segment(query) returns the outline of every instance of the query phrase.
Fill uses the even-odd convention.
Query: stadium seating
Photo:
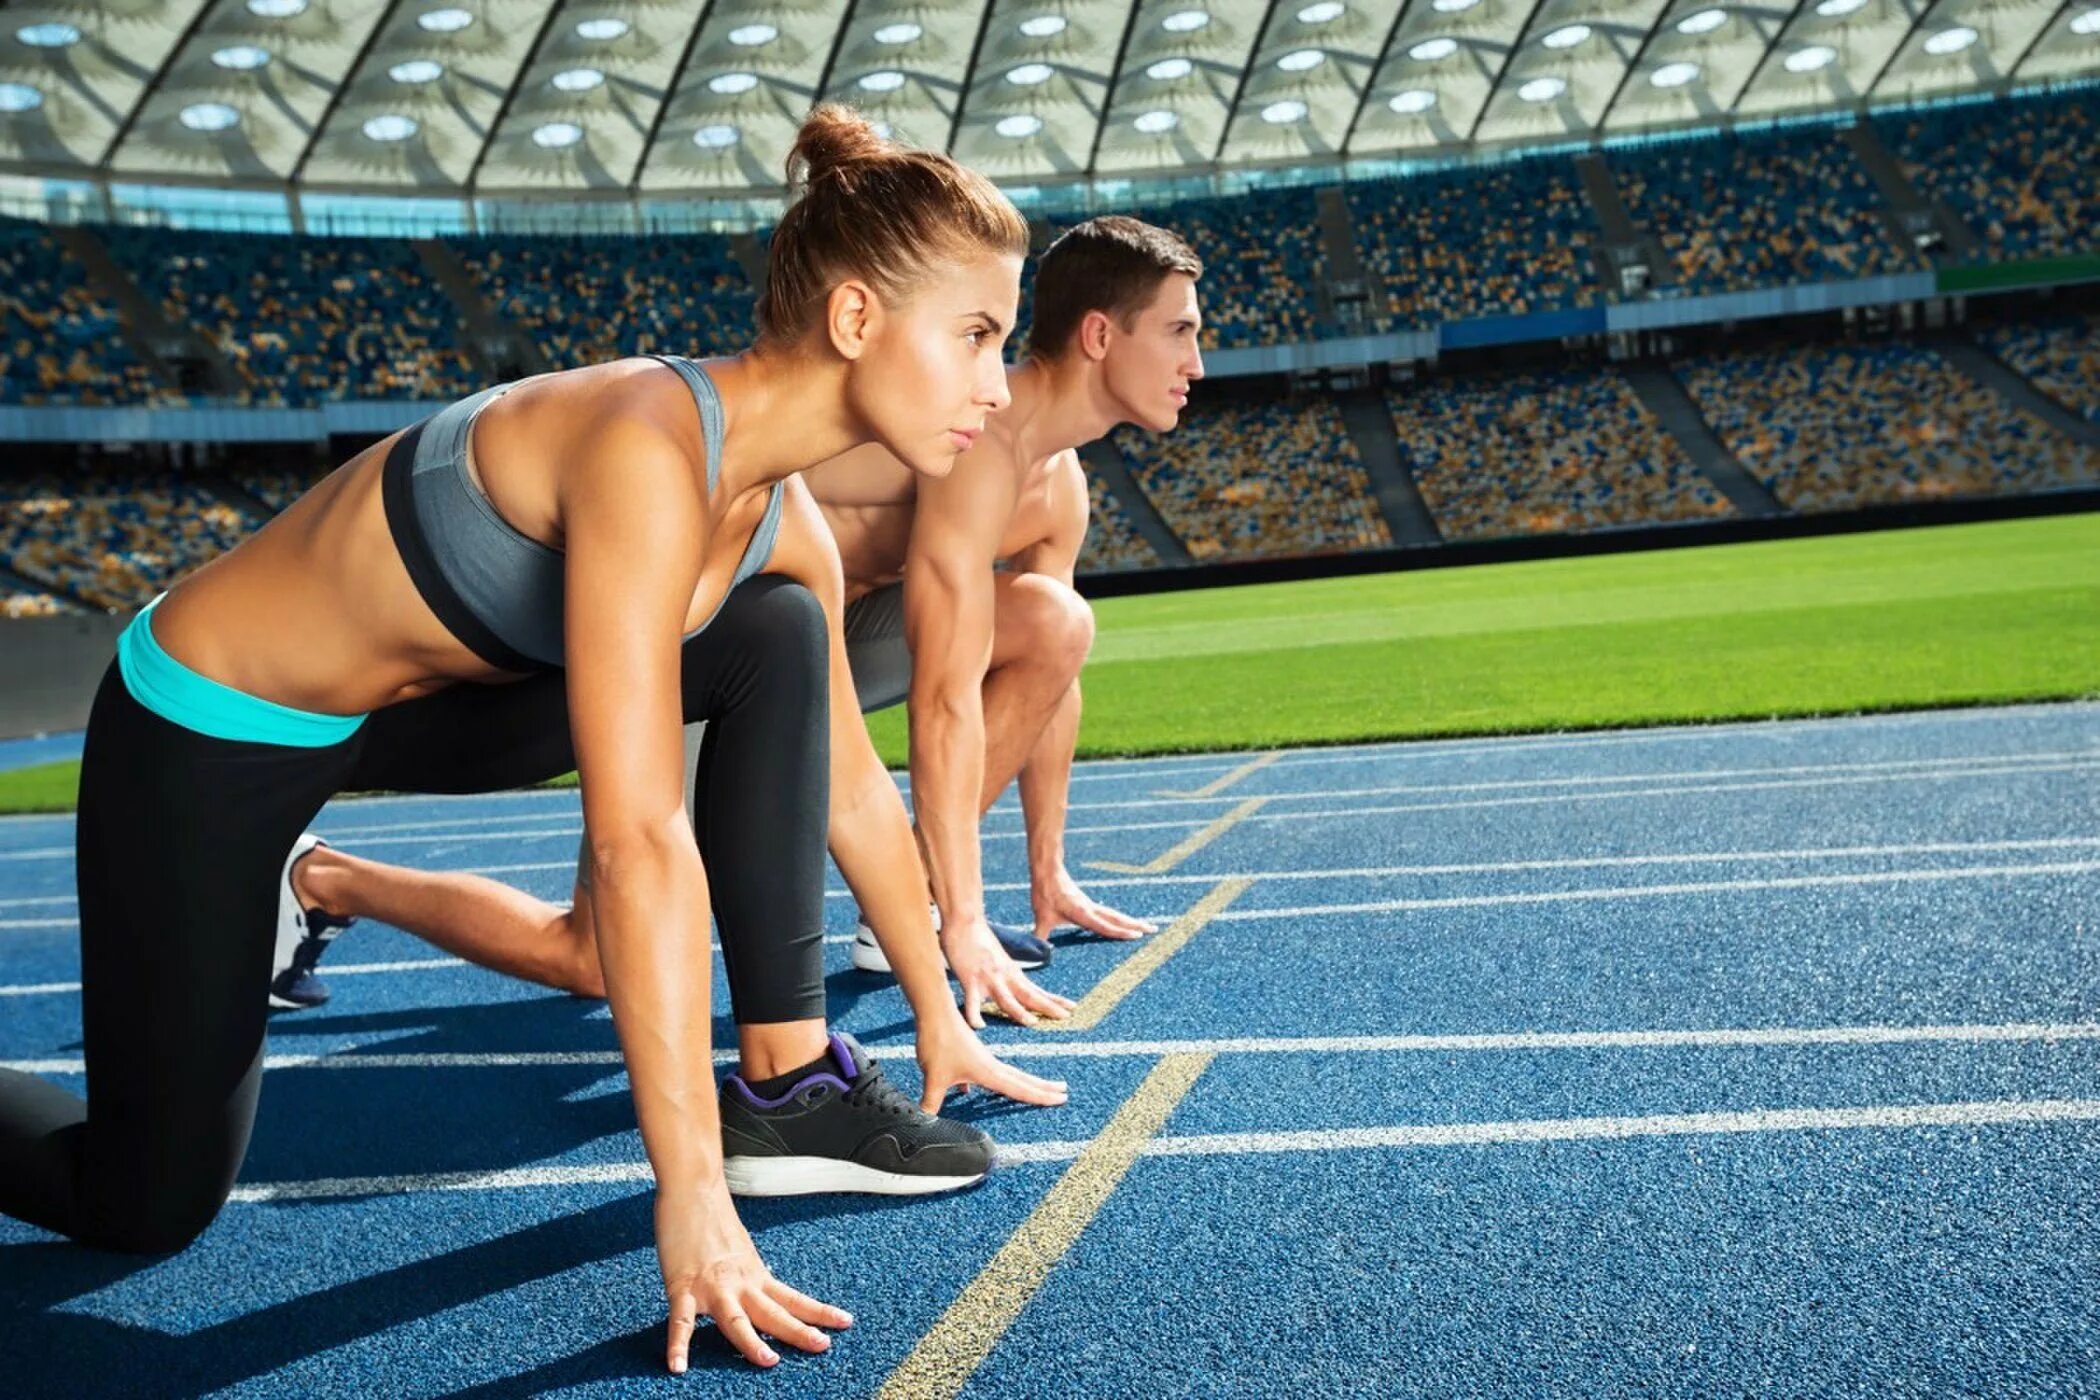
[[[755,338],[754,292],[725,235],[646,238],[505,236],[458,240],[451,245],[474,274],[498,314],[529,334],[557,369],[639,354],[662,353],[707,356],[741,351]]]
[[[1728,450],[1790,509],[1814,512],[1899,501],[2042,490],[2100,479],[2100,451],[2080,447],[1961,375],[1931,351],[1897,343],[1831,348],[1817,347],[1694,358],[1679,366],[1680,379]]]
[[[1081,574],[1154,567],[1161,561],[1152,547],[1138,532],[1121,502],[1098,478],[1088,475],[1091,512],[1088,532],[1077,566]]]
[[[2093,174],[2100,166],[2100,122],[2093,93],[2089,91],[1960,105],[1877,119],[1888,145],[1904,162],[1907,175],[1922,193],[1941,199],[1983,240],[1988,257],[2024,258],[2100,251],[2100,191]]]
[[[141,606],[176,580],[236,544],[263,521],[226,503],[200,485],[171,474],[98,475],[65,481],[50,475],[0,477],[0,567],[50,591],[106,610]]]
[[[124,343],[118,312],[90,290],[85,272],[41,226],[0,218],[0,402],[30,405],[49,404],[111,405],[144,403],[156,396],[153,376]]]
[[[1141,489],[1197,561],[1346,551],[1390,544],[1389,532],[1369,493],[1368,478],[1336,408],[1327,400],[1310,399],[1188,412],[1174,432],[1156,436],[1125,427],[1115,435]]]
[[[1727,514],[1729,507],[1617,374],[1607,372],[1526,375],[1478,382],[1433,380],[1388,395],[1395,431],[1420,490],[1446,540],[1469,540],[1709,518]]]
[[[1633,219],[1661,242],[1681,290],[1696,293],[1854,278],[1906,270],[1918,265],[1915,256],[1896,244],[1876,213],[1881,198],[1869,175],[1834,128],[1818,128],[1701,138],[1609,152],[1608,162]]]
[[[1378,329],[1428,328],[1440,322],[1497,314],[1519,314],[1592,304],[1597,300],[1590,249],[1596,226],[1572,162],[1565,158],[1538,158],[1490,167],[1350,184],[1345,195],[1365,266],[1383,283],[1384,305],[1373,314]]]
[[[1984,333],[1981,339],[1985,346],[2046,394],[2091,421],[2100,422],[2100,317],[2059,316],[2024,325],[1999,327]]]
[[[426,275],[412,247],[404,240],[251,236],[133,228],[102,229],[103,242],[149,297],[158,299],[170,321],[196,329],[216,346],[240,377],[244,402],[299,407],[343,399],[437,400],[453,397],[473,380],[472,366],[457,340],[457,311]]]

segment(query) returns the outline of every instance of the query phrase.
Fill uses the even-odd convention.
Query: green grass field
[[[1451,735],[1512,733],[2100,696],[2100,515],[2089,515],[1357,577],[1102,600],[1097,606],[1098,640],[1086,674],[1082,755],[1126,755]],[[0,775],[0,811],[69,809],[78,765],[61,764]],[[905,760],[903,710],[872,717],[879,749],[894,766]]]

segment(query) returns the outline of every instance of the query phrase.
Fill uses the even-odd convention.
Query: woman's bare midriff
[[[153,637],[174,659],[203,676],[254,697],[319,714],[359,715],[458,683],[508,683],[521,677],[491,667],[450,633],[423,599],[403,563],[385,518],[381,473],[394,436],[369,447],[232,550],[174,585],[152,616]],[[550,529],[520,517],[554,518],[553,463],[501,458],[502,479],[492,491],[487,484],[497,458],[479,430],[498,414],[534,417],[562,411],[564,399],[598,386],[544,382],[523,386],[489,406],[475,425],[477,483],[520,532],[549,542]],[[709,549],[684,625],[688,633],[713,614],[764,511],[768,493],[756,490],[727,508],[719,533],[734,549]],[[688,393],[672,370],[661,370],[669,385],[649,385],[652,396],[667,389],[685,399],[685,415],[696,420]],[[530,423],[509,423],[492,435],[499,443],[532,440]],[[543,514],[524,504],[535,499],[548,503]]]

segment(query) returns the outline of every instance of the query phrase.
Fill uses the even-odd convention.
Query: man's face
[[[1125,420],[1156,433],[1172,430],[1187,404],[1190,385],[1205,373],[1197,338],[1202,324],[1194,277],[1173,272],[1162,281],[1149,304],[1139,311],[1124,328],[1111,317],[1106,356],[1103,361],[1104,381]]]

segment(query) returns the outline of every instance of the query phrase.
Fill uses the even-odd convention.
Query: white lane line
[[[1359,903],[1231,910],[1216,916],[1219,922],[1443,909],[1667,897],[1770,890],[2085,874],[2100,871],[2100,861],[1926,869],[1594,888],[1395,900]]]
[[[1211,884],[1230,877],[1256,881],[1333,880],[1464,874],[1528,873],[1593,868],[1635,868],[1680,864],[1733,864],[1791,860],[1865,858],[2006,851],[2100,848],[2100,835],[1994,841],[1925,843],[1561,858],[1523,861],[1454,863],[1364,867],[1089,877],[1088,887],[1148,886],[1181,883]],[[1033,888],[1029,881],[984,883],[986,892],[1019,892]],[[851,898],[850,890],[826,890],[826,898]]]
[[[1201,873],[1090,877],[1088,887],[1138,887],[1187,883],[1212,884],[1227,877],[1261,881],[1370,879],[1469,874],[1531,873],[1594,868],[1639,868],[1670,865],[1741,864],[1776,861],[1869,858],[2012,851],[2100,848],[2100,835],[1965,842],[1941,842],[1733,851],[1661,853],[1637,855],[1572,857],[1532,860]],[[462,867],[460,873],[489,875],[574,869],[572,860]],[[986,892],[1023,892],[1033,888],[1028,881],[986,882]],[[0,909],[21,905],[74,902],[73,895],[44,899],[0,900]],[[849,889],[826,889],[825,899],[851,900]],[[50,926],[74,927],[74,920],[60,920]]]
[[[323,964],[319,970],[330,976],[347,976],[377,974],[407,971],[423,971],[473,966],[462,959],[447,957],[430,959],[415,959],[359,964]],[[76,981],[38,984],[0,985],[0,996],[17,996],[74,993],[82,991],[81,984]],[[822,941],[827,945],[851,942],[855,935],[826,935]],[[720,951],[719,941],[710,944],[712,951]],[[76,926],[68,920],[67,927]]]
[[[1269,1153],[1487,1145],[1672,1136],[1869,1129],[1905,1129],[2100,1121],[2100,1099],[2004,1100],[1634,1116],[1615,1116],[1413,1125],[1316,1131],[1213,1134],[1153,1139],[1145,1148],[1146,1155],[1164,1156],[1265,1154]]]
[[[1672,797],[1728,792],[1798,789],[1903,782],[1943,782],[1961,779],[2013,775],[2044,775],[2090,771],[2100,766],[2100,759],[2062,764],[1837,776],[1758,782],[1691,784],[1619,791],[1556,793],[1447,802],[1365,807],[1335,812],[1265,812],[1246,821],[1247,826],[1276,822],[1330,819],[1353,819],[1375,815],[1495,808],[1560,803],[1601,802],[1633,798]],[[1096,827],[1097,832],[1140,828]]]
[[[1749,1048],[2034,1042],[2052,1044],[2100,1039],[2100,1022],[2046,1022],[1575,1031],[1550,1031],[1312,1037],[1241,1037],[1204,1039],[1067,1041],[1049,1038],[995,1043],[991,1047],[1003,1059],[1157,1058],[1172,1054],[1232,1055],[1470,1053],[1554,1050]],[[324,1052],[266,1055],[265,1071],[316,1070],[586,1067],[622,1068],[625,1062],[617,1049],[548,1052],[388,1053],[347,1046]],[[47,1074],[85,1073],[82,1058],[0,1061],[0,1068]],[[904,1044],[868,1047],[875,1060],[909,1061],[915,1057],[914,1047]],[[735,1049],[714,1051],[716,1064],[735,1063]]]
[[[1450,794],[1544,788],[1604,787],[1623,784],[1705,781],[1726,778],[1776,778],[1808,775],[1939,770],[1984,764],[2016,766],[2100,760],[2100,749],[2081,749],[2033,754],[1981,755],[1959,758],[1659,771],[1623,774],[1493,780],[1462,783],[1396,785],[1350,789],[1326,788],[1303,792],[1237,793],[1232,796],[1183,794],[1107,802],[1074,802],[1068,810],[1096,810],[1221,803],[1255,795],[1277,802],[1323,799],[1338,800],[1381,796]]]
[[[1152,1138],[1139,1151],[1153,1157],[1236,1155],[1523,1144],[1546,1142],[1728,1134],[2049,1124],[2100,1120],[2100,1099],[2002,1100],[1688,1114],[1516,1120],[1290,1132],[1215,1134]],[[653,1182],[647,1161],[515,1168],[489,1171],[320,1179],[237,1186],[228,1199],[242,1204],[451,1191],[495,1191]],[[1004,1145],[997,1151],[1000,1166],[1073,1161],[1091,1140],[1062,1140]]]

